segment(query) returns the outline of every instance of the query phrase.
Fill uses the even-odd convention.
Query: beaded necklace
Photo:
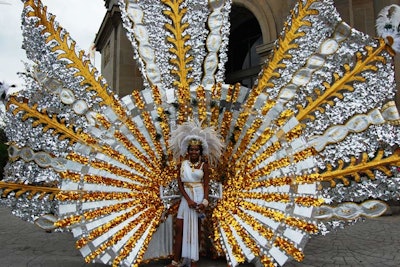
[[[200,158],[199,161],[194,163],[192,163],[189,159],[189,163],[192,170],[193,173],[196,168],[197,170],[196,166],[199,166],[201,162]]]

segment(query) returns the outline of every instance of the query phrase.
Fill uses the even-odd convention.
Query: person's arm
[[[203,166],[204,178],[203,176],[204,190],[204,200],[205,198],[208,202],[209,191],[210,175],[210,171],[208,162],[205,162]]]
[[[203,181],[204,196],[203,201],[198,205],[198,209],[203,210],[208,206],[209,202],[208,198],[209,196],[209,190],[210,174],[210,170],[209,165],[207,161],[205,161],[203,165],[203,174],[204,172]]]
[[[190,208],[196,208],[196,203],[191,199],[190,198],[186,192],[184,188],[183,183],[180,176],[181,174],[181,164],[179,164],[179,168],[178,183],[178,188],[182,195],[186,200]]]

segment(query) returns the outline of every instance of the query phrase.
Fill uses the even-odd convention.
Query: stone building
[[[251,86],[260,70],[260,66],[266,58],[282,29],[290,10],[294,5],[296,1],[292,0],[233,0],[231,16],[231,29],[229,49],[229,53],[236,56],[230,56],[226,66],[226,83],[240,82],[247,86]],[[116,89],[118,94],[122,96],[129,94],[132,90],[142,88],[142,80],[133,58],[133,50],[126,36],[125,31],[121,23],[120,12],[116,0],[104,0],[107,11],[95,40],[96,49],[102,54],[101,65],[101,70],[111,87]],[[335,4],[344,21],[353,27],[372,36],[375,36],[375,19],[379,11],[384,7],[391,4],[400,4],[400,0],[334,0]],[[396,65],[400,64],[397,58]],[[396,66],[397,71],[400,68]]]

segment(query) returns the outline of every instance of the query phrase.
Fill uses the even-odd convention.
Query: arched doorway
[[[228,61],[226,65],[226,82],[232,84],[239,82],[245,86],[252,87],[261,68],[260,63],[260,57],[256,51],[256,46],[263,44],[262,32],[256,17],[247,9],[243,6],[233,5],[231,11],[230,16],[231,28],[228,55]]]

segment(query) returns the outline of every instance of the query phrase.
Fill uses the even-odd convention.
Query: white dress
[[[182,258],[187,258],[195,261],[199,261],[198,218],[199,214],[193,209],[189,208],[188,204],[185,198],[182,196],[180,205],[178,211],[177,218],[183,219],[182,253]],[[182,161],[180,177],[185,190],[188,195],[192,200],[198,204],[200,204],[204,198],[203,178],[204,174],[202,169],[203,165],[202,163],[199,169],[192,169],[188,160]]]

